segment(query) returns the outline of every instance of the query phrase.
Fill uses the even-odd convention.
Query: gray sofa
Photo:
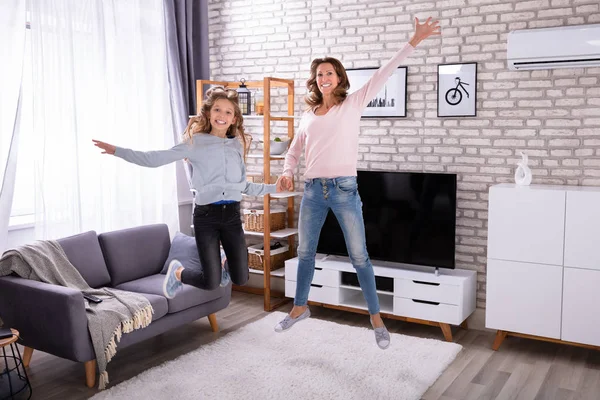
[[[212,330],[216,332],[218,328],[215,313],[227,307],[231,298],[231,284],[213,291],[205,291],[186,284],[174,299],[167,299],[162,293],[162,283],[165,275],[159,273],[168,257],[171,242],[166,224],[157,224],[99,234],[92,231],[58,240],[70,260],[91,287],[110,287],[140,293],[149,300],[154,309],[153,320],[149,326],[123,335],[118,346],[118,350],[204,317],[208,317]],[[6,326],[19,330],[24,347],[24,364],[28,366],[34,349],[49,353],[62,358],[85,363],[86,383],[89,387],[95,386],[96,372],[95,355],[88,330],[84,300],[81,292],[70,288],[33,281],[14,276],[0,277],[0,314]]]

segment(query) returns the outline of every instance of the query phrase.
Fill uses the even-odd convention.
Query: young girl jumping
[[[240,202],[243,194],[258,196],[276,192],[276,185],[250,183],[246,181],[245,159],[247,147],[247,140],[244,132],[242,115],[238,103],[238,94],[235,90],[215,87],[208,91],[199,116],[191,118],[184,133],[182,142],[168,150],[144,152],[119,147],[93,139],[94,145],[103,150],[103,154],[111,154],[138,165],[148,167],[156,167],[184,159],[191,163],[193,170],[192,183],[196,192],[193,217],[195,238],[203,271],[186,268],[176,259],[170,263],[163,285],[163,292],[167,298],[173,298],[183,282],[206,290],[214,290],[228,281],[224,268],[225,257],[220,256],[220,242],[228,262],[230,278],[235,284],[244,285],[249,277],[247,249],[240,214]]]

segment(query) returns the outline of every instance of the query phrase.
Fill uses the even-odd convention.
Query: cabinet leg
[[[460,327],[466,330],[468,330],[468,320],[465,319],[460,325]]]
[[[440,327],[442,330],[444,337],[446,341],[451,342],[453,341],[452,337],[452,333],[451,328],[449,324],[441,323],[440,322]]]
[[[493,344],[492,347],[493,350],[497,351],[499,348],[501,344],[506,337],[508,332],[506,331],[498,330]]]

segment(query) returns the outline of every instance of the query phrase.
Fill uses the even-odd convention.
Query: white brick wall
[[[409,39],[413,31],[412,17],[423,19],[430,15],[441,20],[442,37],[423,42],[405,63],[408,67],[408,117],[404,119],[365,120],[361,124],[359,168],[370,169],[453,172],[458,174],[458,194],[456,267],[479,271],[478,307],[485,308],[485,285],[488,189],[491,184],[513,181],[514,167],[520,158],[520,150],[528,153],[535,184],[600,185],[600,68],[509,72],[506,66],[506,37],[510,30],[527,28],[600,23],[600,6],[597,0],[414,0],[390,1],[368,0],[210,0],[209,5],[211,78],[218,80],[260,80],[267,75],[294,79],[296,83],[296,113],[300,115],[304,107],[302,100],[311,59],[328,55],[339,58],[347,68],[379,66]],[[478,61],[477,118],[438,118],[436,110],[437,64]],[[247,121],[248,131],[257,134],[263,131],[259,121]],[[260,171],[262,160],[249,159],[249,171]],[[275,125],[275,133],[284,133],[284,125]],[[281,166],[273,163],[273,172],[281,173]],[[276,99],[277,104],[284,106],[283,99]]]

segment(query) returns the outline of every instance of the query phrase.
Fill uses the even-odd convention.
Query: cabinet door
[[[552,338],[560,339],[562,292],[562,267],[556,266],[488,259],[487,270],[486,311],[486,327],[490,329],[502,330]]]
[[[599,248],[600,230],[600,192],[584,191],[568,191],[566,205],[565,245],[564,266],[600,270],[600,252]]]
[[[600,315],[597,310],[597,306],[600,302],[600,271],[569,268],[565,268],[564,275],[563,304],[562,329],[562,340],[597,346],[600,346]]]
[[[508,186],[492,186],[489,193],[488,234],[488,258],[555,265],[559,266],[563,265],[563,248],[565,204],[565,191],[556,189]]]

